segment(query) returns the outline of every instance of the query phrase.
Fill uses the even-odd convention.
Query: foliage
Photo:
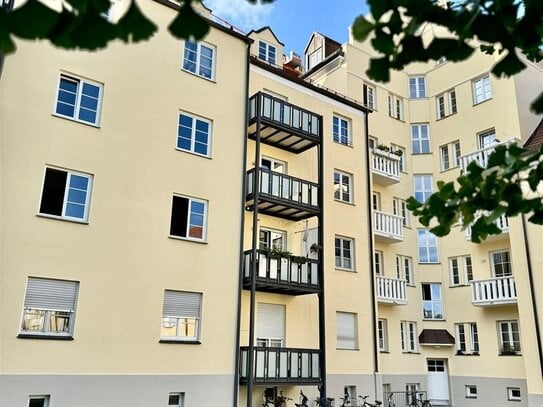
[[[440,5],[441,1],[433,0],[367,0],[371,10],[371,19],[360,16],[355,19],[352,30],[354,38],[361,41],[371,38],[371,44],[382,56],[371,59],[367,75],[377,81],[388,82],[391,70],[401,70],[409,63],[436,60],[444,56],[450,61],[456,62],[467,59],[473,52],[476,47],[489,54],[497,53],[505,55],[493,66],[492,73],[498,77],[515,75],[527,67],[524,61],[518,56],[519,50],[528,61],[537,62],[543,60],[543,0],[462,0],[448,1],[446,6]],[[454,37],[445,38],[435,37],[425,45],[419,33],[426,23],[432,23],[446,28]],[[537,113],[543,113],[543,91],[532,104],[531,109]]]
[[[469,164],[465,173],[456,180],[458,187],[452,182],[438,182],[438,191],[430,196],[423,205],[412,197],[408,199],[407,206],[424,226],[435,225],[429,230],[437,236],[447,235],[453,226],[462,223],[464,229],[471,224],[471,241],[478,243],[489,235],[498,234],[502,232],[495,222],[503,215],[510,217],[520,214],[530,214],[528,221],[537,224],[543,224],[543,201],[541,197],[541,191],[537,192],[543,178],[543,145],[539,151],[528,154],[515,144],[497,146],[494,152],[489,156],[487,168],[483,168],[474,161]]]

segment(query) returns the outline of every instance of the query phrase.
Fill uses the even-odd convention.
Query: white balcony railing
[[[503,142],[496,143],[490,146],[485,147],[465,155],[463,155],[458,158],[460,167],[464,171],[466,171],[467,167],[471,162],[476,161],[478,165],[484,168],[486,167],[488,162],[488,158],[497,146],[504,145],[512,144],[519,141],[515,138],[510,138]]]
[[[517,294],[515,282],[513,276],[507,276],[488,279],[471,281],[472,300],[472,304],[478,306],[491,306],[515,304],[517,303]]]
[[[403,218],[400,216],[392,214],[374,210],[373,212],[374,216],[374,232],[377,238],[384,241],[391,242],[399,242],[404,240],[403,229]]]
[[[509,231],[508,219],[505,215],[501,215],[495,222],[498,227],[501,231],[502,235],[489,235],[485,241],[489,241],[500,237],[510,232]],[[466,228],[465,233],[466,240],[471,240],[471,226],[470,226]]]
[[[389,185],[400,181],[400,164],[401,158],[395,154],[377,149],[373,149],[371,152],[371,167],[375,182],[384,185]]]
[[[399,305],[404,305],[407,303],[406,280],[399,279],[381,276],[377,276],[376,279],[377,292],[377,296],[378,302],[383,303]]]

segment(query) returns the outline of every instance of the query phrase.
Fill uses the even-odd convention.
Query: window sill
[[[333,140],[333,143],[339,145],[346,147],[353,148],[354,148],[352,144],[352,142],[347,143],[343,143],[338,141]]]
[[[380,353],[385,354],[389,354],[391,353],[387,350],[379,350]]]
[[[440,262],[420,262],[420,261],[416,264],[421,265],[439,265],[442,263]]]
[[[197,156],[203,158],[212,160],[211,159],[213,158],[209,155],[201,154],[193,151],[187,150],[177,147],[175,147],[175,150]]]
[[[447,114],[442,117],[436,118],[436,122],[439,121],[443,120],[449,117],[453,116],[457,114],[457,112],[455,112]]]
[[[335,267],[335,270],[341,271],[345,272],[356,273],[356,270],[354,269],[350,269],[338,267]]]
[[[414,156],[426,156],[433,155],[433,152],[422,152],[418,153],[412,152],[411,155]]]
[[[17,338],[24,339],[34,339],[53,340],[72,341],[74,340],[73,336],[69,335],[55,335],[44,333],[46,334],[37,334],[22,333],[18,334]]]
[[[79,220],[65,217],[47,214],[39,213],[37,213],[36,216],[39,217],[64,221],[72,223],[82,224],[87,225],[89,224],[88,220]]]
[[[444,318],[423,318],[422,321],[427,322],[443,322],[447,320]]]
[[[207,244],[209,243],[205,240],[200,240],[178,236],[172,235],[168,235],[168,238],[175,240],[187,241],[190,242],[202,244]]]
[[[159,343],[176,344],[184,344],[197,345],[201,344],[201,341],[197,340],[189,340],[165,339],[161,339],[160,338]]]
[[[474,107],[482,104],[488,101],[492,100],[492,97],[489,98],[479,102],[474,102],[472,106]]]
[[[349,205],[353,206],[357,206],[356,205],[354,202],[344,201],[340,199],[334,198],[334,201],[340,203]]]
[[[441,169],[440,172],[441,173],[449,172],[457,169],[461,169],[460,168],[459,166],[455,166],[445,169]]]
[[[98,128],[99,130],[100,126],[98,124],[94,124],[89,122],[79,120],[74,118],[70,116],[65,116],[54,112],[53,111],[52,116],[78,123],[89,126],[94,128]]]
[[[211,79],[204,76],[198,74],[189,70],[185,69],[182,66],[181,69],[182,71],[194,76],[201,78],[212,83],[217,83],[217,81],[215,80],[214,71]]]
[[[474,356],[480,356],[480,353],[478,352],[473,352],[457,351],[458,352],[454,355],[457,356],[469,356],[467,357]]]
[[[340,350],[353,351],[358,351],[361,350],[357,347],[358,348],[344,348],[336,347],[336,350]]]
[[[520,353],[499,353],[498,356],[522,356],[522,353],[518,352]]]
[[[403,350],[402,352],[403,354],[407,354],[420,355],[421,353],[417,351],[407,351]]]

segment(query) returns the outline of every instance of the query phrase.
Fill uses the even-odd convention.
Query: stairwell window
[[[45,173],[39,211],[40,215],[78,222],[86,222],[88,218],[89,207],[92,182],[92,176],[87,174],[47,167]]]
[[[419,263],[438,263],[439,259],[437,243],[437,237],[428,230],[426,229],[418,229],[417,231],[418,241]]]
[[[490,76],[486,74],[486,76],[473,80],[472,83],[473,98],[474,104],[478,104],[483,102],[492,98],[492,93],[490,80]]]
[[[59,79],[57,95],[55,106],[54,115],[66,118],[95,126],[98,126],[100,118],[101,107],[102,101],[103,85],[92,81],[65,74],[61,74]]]
[[[74,281],[29,277],[27,283],[21,326],[19,337],[44,337],[62,339],[71,338],[73,334],[75,312],[79,283]]]
[[[423,318],[426,319],[440,320],[444,319],[443,313],[443,309],[441,289],[441,284],[430,283],[432,284],[421,284],[422,289],[423,311]]]
[[[267,62],[272,65],[276,65],[276,47],[264,41],[260,40],[259,41],[259,52],[258,56],[260,60]]]
[[[164,295],[160,339],[162,341],[185,341],[189,342],[198,341],[200,336],[200,328],[201,310],[202,294],[195,292],[169,290],[165,290]]]
[[[436,96],[436,112],[438,120],[449,116],[453,114],[457,113],[457,102],[455,89],[448,91]]]
[[[188,239],[186,240],[205,241],[206,237],[207,207],[207,201],[198,199],[174,195],[172,199],[172,206],[170,230],[170,237]]]
[[[411,126],[411,134],[412,150],[412,154],[427,154],[431,152],[430,145],[429,128],[427,124],[415,124]]]
[[[333,118],[333,141],[339,144],[342,144],[347,146],[351,146],[352,144],[350,124],[350,120],[346,118],[339,116],[335,115]]]
[[[354,240],[349,238],[335,236],[335,264],[336,268],[350,271],[354,270]]]
[[[409,77],[409,95],[410,99],[421,98],[426,98],[426,77],[422,76]]]
[[[421,174],[419,175],[414,175],[414,196],[416,200],[422,203],[426,202],[432,193],[433,188],[432,185],[433,181],[432,179],[432,175],[426,174]]]
[[[201,77],[208,79],[213,80],[215,74],[214,69],[215,47],[209,44],[191,41],[185,41],[183,62],[182,65],[183,70],[187,71]]]
[[[364,85],[363,83],[363,104],[369,108],[370,109],[375,110],[376,108],[376,101],[375,97],[376,93],[375,87],[371,85],[365,83]]]
[[[182,112],[179,115],[178,122],[177,149],[208,157],[210,156],[211,134],[212,124],[209,120]]]
[[[399,96],[393,94],[389,94],[388,97],[388,112],[389,116],[399,120],[403,121],[404,115],[403,103],[403,99]]]
[[[336,170],[334,172],[334,199],[342,202],[349,203],[353,202],[352,186],[353,184],[352,175]]]

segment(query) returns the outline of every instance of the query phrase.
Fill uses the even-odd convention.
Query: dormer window
[[[323,60],[323,55],[322,48],[318,48],[318,49],[309,54],[307,58],[308,58],[307,63],[308,61],[308,70],[312,69],[314,67]]]
[[[267,62],[272,65],[276,65],[276,47],[272,45],[261,40],[259,40],[259,51],[258,58],[263,61]]]

